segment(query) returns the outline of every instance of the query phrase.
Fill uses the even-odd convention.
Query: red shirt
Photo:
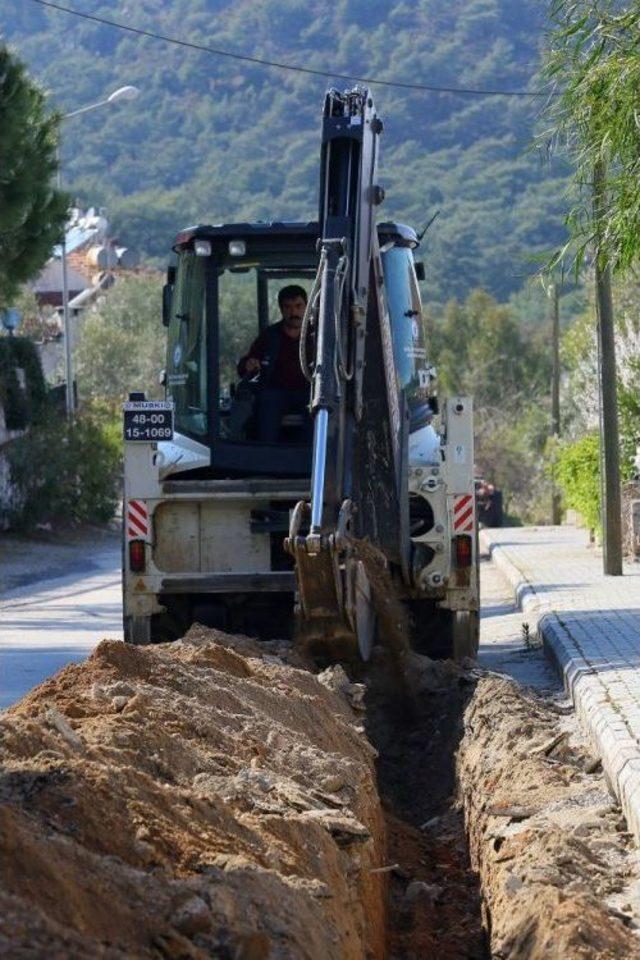
[[[268,381],[269,386],[289,390],[300,390],[308,388],[308,383],[301,369],[299,357],[300,339],[288,336],[284,331],[284,324],[281,320],[275,327],[280,327],[280,334],[276,356],[271,358],[271,362],[276,364],[272,374],[263,369]],[[273,336],[272,332],[273,328],[269,328],[261,333],[252,344],[247,355],[242,358],[238,364],[238,375],[244,376],[246,369],[246,363],[249,358],[254,358],[262,361],[266,356]]]

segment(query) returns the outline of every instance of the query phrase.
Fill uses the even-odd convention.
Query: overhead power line
[[[126,24],[103,17],[82,12],[50,0],[31,0],[41,6],[59,11],[106,26],[130,33],[217,56],[266,67],[316,76],[418,91],[467,96],[533,98],[550,95],[546,91],[503,90],[451,87],[359,76],[292,65],[257,57],[240,54],[198,43],[184,40]]]

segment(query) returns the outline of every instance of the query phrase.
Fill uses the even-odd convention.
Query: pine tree
[[[23,64],[12,55],[5,46],[0,47],[0,309],[11,302],[21,284],[35,275],[50,256],[53,246],[61,237],[69,201],[66,195],[55,189],[54,180],[57,169],[56,155],[60,118],[56,113],[47,112],[45,94],[28,76]]]

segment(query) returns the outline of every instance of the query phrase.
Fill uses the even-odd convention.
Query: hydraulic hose
[[[326,268],[326,252],[323,248],[321,255],[317,273],[310,293],[302,323],[299,344],[299,358],[300,364],[303,374],[308,382],[312,383],[312,376],[307,357],[307,340],[309,328],[312,322],[312,318],[316,316],[317,310],[317,305],[320,294],[323,278]]]
[[[340,257],[334,278],[334,314],[336,349],[336,371],[339,377],[345,381],[349,381],[353,378],[354,370],[347,370],[344,364],[343,343],[340,325],[340,312],[342,305],[344,289],[349,265],[349,259],[346,253]]]

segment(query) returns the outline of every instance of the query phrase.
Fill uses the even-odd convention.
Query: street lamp
[[[66,234],[66,223],[61,243],[62,291],[63,327],[65,346],[66,403],[67,416],[71,422],[74,418],[75,402],[73,386],[73,369],[72,362],[67,269]],[[140,91],[136,86],[126,85],[115,90],[105,99],[82,107],[63,115],[61,119],[64,121],[98,108],[115,103],[120,100],[131,100],[138,96]],[[58,148],[58,188],[61,189],[61,174],[60,157]]]
[[[62,119],[65,120],[87,112],[102,106],[114,103],[119,100],[128,100],[133,99],[139,95],[139,88],[131,85],[125,85],[112,92],[107,98],[80,108],[63,115]]]

